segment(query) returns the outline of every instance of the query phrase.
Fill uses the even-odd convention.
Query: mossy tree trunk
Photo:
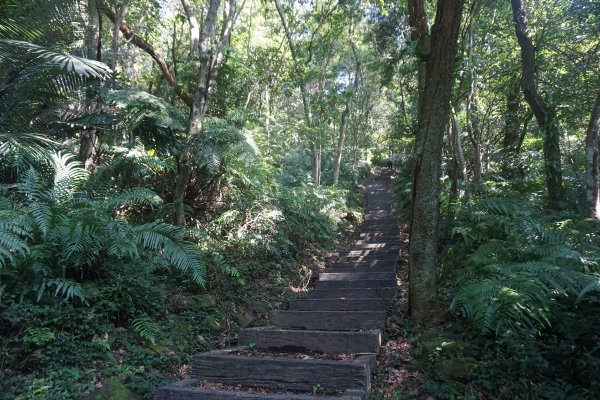
[[[427,58],[426,79],[422,100],[419,105],[419,115],[416,153],[413,180],[413,203],[409,258],[409,297],[411,317],[418,321],[433,320],[439,318],[436,283],[436,272],[439,230],[439,221],[440,183],[443,139],[450,116],[450,100],[453,66],[457,50],[457,43],[463,7],[463,0],[449,1],[439,0],[437,6],[435,22],[432,28],[430,53]]]

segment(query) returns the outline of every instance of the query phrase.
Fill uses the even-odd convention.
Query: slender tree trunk
[[[188,19],[189,24],[190,38],[190,46],[189,51],[190,57],[194,57],[198,52],[199,48],[200,34],[200,29],[197,18],[190,5],[188,0],[181,0],[182,5],[185,13]]]
[[[223,25],[218,43],[216,39],[216,30],[218,10],[220,6],[220,0],[210,0],[209,6],[203,26],[198,46],[199,70],[198,78],[192,99],[188,130],[189,140],[201,132],[203,123],[208,107],[211,93],[215,86],[219,68],[222,64],[225,48],[229,45],[234,21],[236,14],[236,0],[230,0],[223,13]],[[173,199],[175,211],[175,221],[178,226],[185,226],[185,193],[193,172],[193,148],[187,146],[178,161],[178,173],[173,192]]]
[[[175,77],[170,70],[166,62],[160,53],[149,43],[138,35],[123,22],[119,27],[120,31],[127,40],[130,43],[147,53],[153,59],[160,70],[162,75],[169,85],[173,87],[175,92],[187,106],[192,107],[192,98],[182,87],[177,84]],[[96,0],[99,8],[108,18],[108,19],[114,23],[117,19],[116,13],[107,5],[106,0]]]
[[[531,109],[543,134],[543,147],[545,166],[546,183],[550,208],[557,208],[564,195],[563,190],[561,164],[560,135],[555,113],[545,102],[538,92],[535,80],[536,65],[535,56],[535,49],[528,32],[526,16],[522,0],[511,0],[515,30],[521,53],[522,74],[521,83],[524,97]]]
[[[315,138],[314,123],[311,108],[310,97],[306,85],[306,80],[304,76],[304,72],[298,54],[296,44],[291,32],[286,16],[279,0],[274,0],[275,5],[281,20],[295,66],[298,79],[298,83],[301,94],[303,105],[303,110],[305,123],[308,133],[312,157],[312,172],[314,184],[318,186],[320,183],[320,173],[321,163],[319,146]]]
[[[120,41],[120,28],[123,23],[128,11],[129,4],[129,0],[123,0],[116,18],[114,22],[114,26],[112,38],[111,49],[111,58],[109,62],[109,67],[116,72],[116,69],[118,60],[118,56]]]
[[[595,219],[600,219],[599,175],[599,148],[598,137],[600,129],[600,91],[597,97],[595,103],[587,130],[586,141],[586,191],[587,213],[588,217]]]
[[[347,98],[345,108],[342,114],[339,128],[339,132],[334,169],[333,178],[333,184],[336,186],[339,180],[341,162],[344,145],[345,137],[345,132],[347,124],[348,117],[350,113],[351,102],[351,98]]]
[[[419,105],[425,100],[423,98],[425,90],[426,80],[426,64],[430,51],[430,30],[423,0],[408,0],[409,20],[411,31],[411,41],[416,44],[414,47],[418,65],[418,77],[419,99]]]
[[[413,203],[409,259],[409,300],[411,317],[418,321],[435,320],[441,317],[437,300],[436,273],[439,229],[439,220],[440,182],[443,138],[450,115],[450,96],[452,85],[452,69],[457,50],[457,42],[463,6],[463,0],[450,1],[438,0],[436,16],[431,35],[431,49],[428,57],[425,89],[423,99],[419,106],[418,137],[419,141],[416,152],[413,181]]]
[[[473,146],[473,182],[480,183],[482,179],[482,136],[478,122],[475,115],[476,108],[475,106],[476,84],[477,77],[475,72],[475,68],[473,60],[474,42],[473,32],[475,12],[475,3],[470,7],[471,11],[469,18],[468,35],[468,54],[467,58],[469,86],[466,101],[467,132],[470,140]]]
[[[99,9],[98,10],[97,0],[88,0],[88,7],[87,24],[85,34],[85,43],[88,58],[100,61],[101,57],[101,45],[102,21]],[[80,134],[80,142],[78,154],[78,158],[83,164],[86,169],[90,170],[94,168],[94,156],[96,152],[96,147],[98,140],[97,134],[95,129],[87,129]],[[86,112],[93,112],[96,107],[96,99],[90,98],[86,93],[86,97],[83,101],[83,107]]]

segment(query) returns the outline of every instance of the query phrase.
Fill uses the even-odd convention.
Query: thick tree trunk
[[[528,34],[527,22],[522,0],[511,0],[516,35],[521,51],[522,76],[521,83],[524,97],[531,109],[543,134],[543,147],[545,166],[546,183],[550,208],[557,208],[564,195],[562,181],[560,143],[560,135],[554,111],[548,106],[538,92],[535,80],[536,65],[535,56],[535,49],[531,39]]]
[[[409,258],[409,299],[411,316],[418,321],[435,320],[441,317],[437,300],[436,273],[439,229],[439,220],[440,182],[443,138],[450,115],[450,96],[452,84],[452,70],[457,48],[457,42],[463,6],[463,0],[449,1],[438,0],[436,17],[431,36],[431,48],[428,59],[425,89],[422,102],[419,106],[418,138],[420,142],[416,150],[416,154],[413,179],[413,203]]]
[[[588,217],[595,219],[600,219],[599,175],[599,148],[598,137],[600,129],[600,91],[597,97],[595,103],[587,130],[586,141],[586,193],[587,213]]]

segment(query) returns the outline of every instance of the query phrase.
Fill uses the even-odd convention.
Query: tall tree
[[[442,144],[447,124],[450,119],[450,100],[453,66],[457,50],[457,44],[463,5],[463,0],[450,1],[438,0],[435,20],[431,33],[431,48],[427,58],[424,91],[419,106],[416,153],[413,180],[413,202],[409,257],[409,299],[411,316],[417,320],[430,320],[438,318],[437,308],[436,272],[439,229],[439,211]]]
[[[312,155],[312,172],[314,183],[320,185],[321,165],[320,152],[321,150],[316,140],[312,136],[312,132],[315,124],[312,113],[310,96],[308,91],[304,68],[305,66],[299,56],[295,40],[293,36],[286,16],[280,1],[274,0],[275,5],[281,21],[292,57],[296,71],[298,83],[302,98],[304,118],[305,125],[310,137],[310,144]]]
[[[587,130],[585,143],[586,153],[586,191],[587,213],[588,217],[595,219],[600,219],[600,204],[599,181],[599,163],[600,159],[599,152],[599,144],[598,139],[600,128],[600,91],[596,99],[591,115]]]
[[[560,136],[557,118],[554,109],[549,107],[538,91],[536,81],[536,72],[537,68],[536,57],[536,50],[528,31],[526,12],[524,8],[523,0],[511,0],[513,19],[516,35],[521,51],[521,65],[522,69],[521,84],[524,97],[535,117],[539,127],[543,134],[543,147],[545,166],[545,173],[549,204],[553,208],[558,207],[558,203],[563,199],[563,190],[561,164]]]

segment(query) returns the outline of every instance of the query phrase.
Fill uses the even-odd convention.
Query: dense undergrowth
[[[600,397],[600,380],[597,373],[600,367],[600,249],[600,222],[581,217],[574,188],[561,211],[547,209],[538,191],[540,184],[524,181],[489,180],[475,190],[469,188],[471,198],[449,203],[448,196],[442,199],[444,217],[441,228],[440,296],[448,308],[446,323],[427,327],[408,324],[404,333],[408,341],[415,344],[408,357],[409,368],[422,372],[423,389],[434,397],[444,399],[480,398],[491,399],[591,399]],[[400,207],[406,216],[410,205],[405,201],[410,188],[407,170],[399,174],[394,191]],[[405,391],[399,390],[394,398],[416,398]]]
[[[186,231],[169,224],[172,207],[160,194],[173,175],[168,160],[148,153],[110,149],[103,166],[90,174],[64,153],[39,161],[21,174],[21,179],[0,194],[0,397],[10,399],[68,399],[109,389],[116,398],[151,398],[155,386],[187,376],[193,353],[234,344],[238,329],[252,323],[261,323],[269,309],[280,307],[293,293],[307,286],[322,254],[354,229],[351,223],[340,218],[340,214],[360,206],[362,200],[357,185],[368,173],[368,169],[345,171],[344,181],[335,188],[309,185],[304,163],[291,163],[277,172],[256,154],[250,161],[238,156],[219,164],[219,183],[212,190],[210,208],[189,210],[189,227]],[[4,172],[12,170],[11,165],[3,164]]]

